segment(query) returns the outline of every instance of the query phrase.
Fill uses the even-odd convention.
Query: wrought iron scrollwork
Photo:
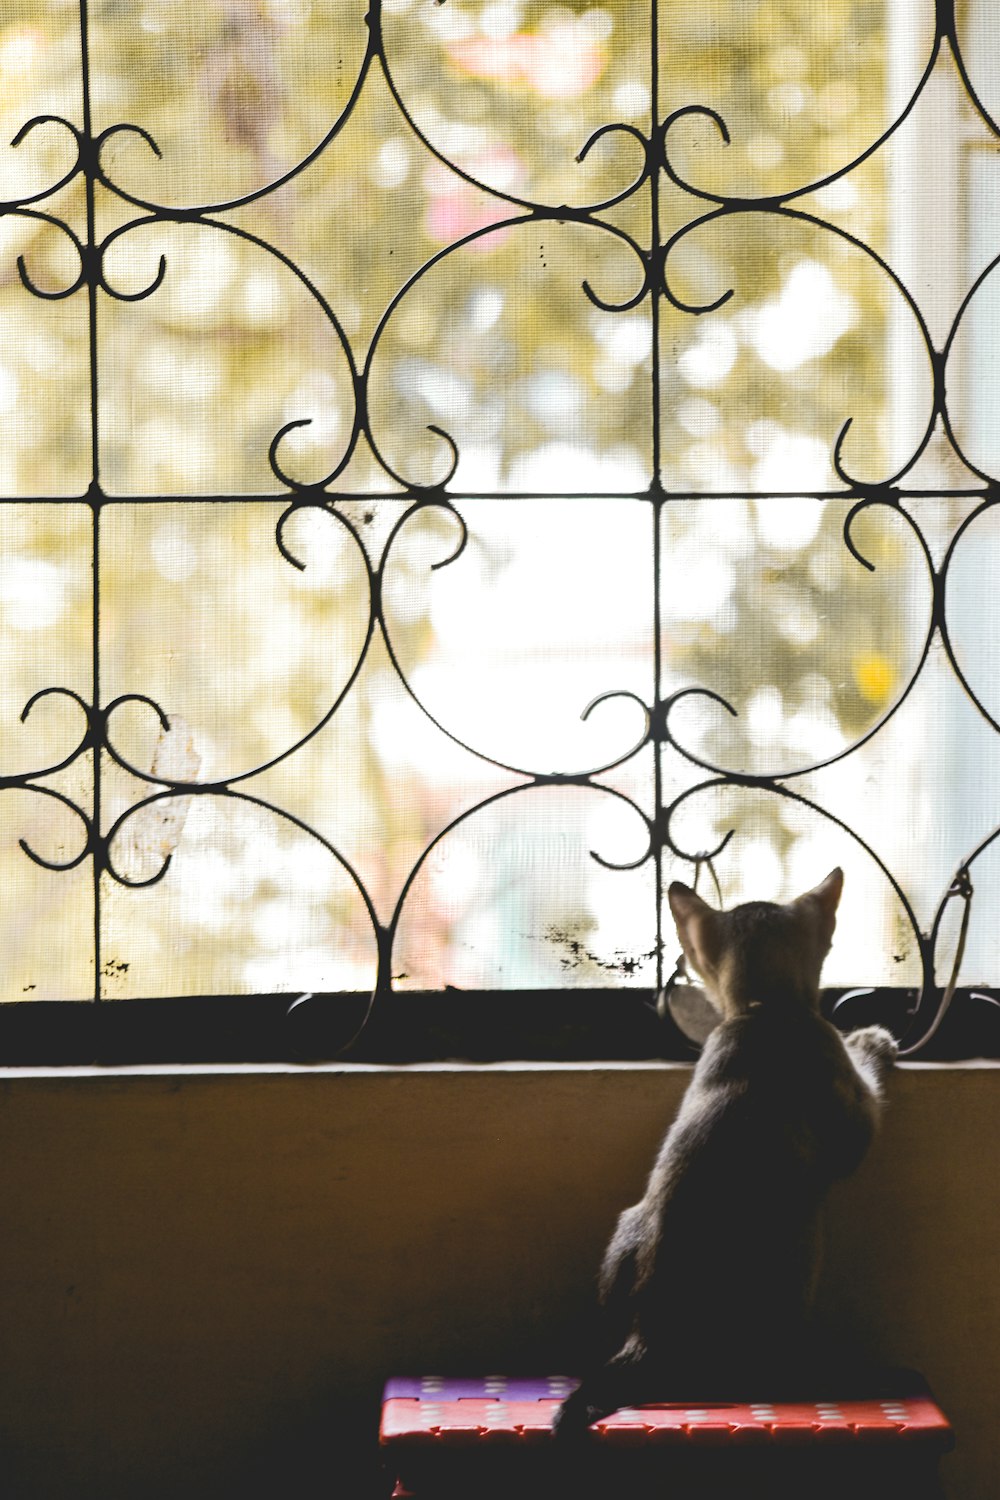
[[[888,126],[849,160],[823,175],[764,197],[721,193],[700,184],[674,160],[679,127],[703,126],[726,152],[734,135],[720,110],[691,102],[664,115],[652,60],[650,128],[610,118],[592,130],[575,155],[581,165],[601,151],[619,154],[626,185],[582,205],[552,202],[501,187],[449,155],[419,120],[399,76],[378,0],[366,15],[367,36],[347,102],[299,160],[243,194],[178,206],[130,190],[109,162],[112,142],[163,161],[161,146],[147,127],[126,119],[95,132],[92,115],[89,0],[79,0],[82,124],[55,114],[35,114],[12,137],[16,148],[32,133],[58,127],[72,136],[76,158],[50,186],[0,206],[0,216],[38,221],[64,239],[74,255],[74,270],[64,285],[49,285],[25,253],[15,259],[23,291],[43,301],[66,301],[80,294],[88,301],[91,476],[84,498],[91,520],[93,700],[65,687],[44,687],[31,696],[20,715],[26,726],[42,700],[62,694],[77,703],[85,721],[79,741],[58,759],[25,774],[0,778],[0,790],[19,790],[60,803],[79,821],[83,842],[64,859],[52,859],[21,838],[24,855],[49,872],[73,870],[89,859],[93,870],[95,1002],[102,999],[102,907],[108,881],[137,890],[169,880],[173,855],[168,849],[149,874],[129,872],[120,862],[119,843],[144,815],[184,799],[217,799],[283,822],[317,843],[345,875],[369,923],[377,962],[372,1007],[393,989],[398,934],[411,897],[432,853],[463,825],[516,798],[526,803],[553,788],[573,788],[635,811],[646,842],[633,859],[613,860],[594,847],[591,858],[607,872],[654,868],[655,988],[663,992],[669,968],[662,899],[667,860],[712,869],[733,843],[735,828],[724,830],[713,847],[689,848],[678,829],[682,812],[710,792],[757,792],[823,820],[865,855],[901,911],[920,959],[922,983],[902,1042],[911,1056],[935,1036],[952,997],[936,981],[946,909],[961,898],[968,923],[974,865],[1000,836],[998,824],[965,855],[925,932],[901,876],[890,869],[869,839],[796,785],[853,755],[883,732],[920,682],[935,642],[984,723],[1000,734],[1000,724],[956,651],[949,619],[949,580],[956,559],[981,518],[1000,504],[999,480],[963,448],[948,404],[947,371],[970,307],[1000,264],[1000,253],[979,273],[960,304],[944,340],[936,343],[919,303],[885,254],[802,203],[859,168],[890,142],[916,109],[945,50],[952,56],[968,100],[989,132],[1000,134],[964,59],[953,3],[937,3],[932,46],[913,88]],[[844,412],[829,455],[838,488],[794,490],[794,495],[846,503],[842,545],[855,566],[876,570],[856,532],[863,514],[895,512],[912,538],[928,580],[928,616],[911,670],[876,719],[835,752],[765,773],[719,762],[686,742],[676,723],[679,704],[696,699],[736,718],[738,709],[714,688],[696,682],[670,693],[662,657],[663,523],[668,506],[693,497],[669,482],[662,459],[662,397],[666,357],[659,338],[665,310],[696,320],[718,312],[738,295],[726,284],[701,299],[681,295],[673,275],[678,260],[707,231],[748,232],[756,216],[784,230],[829,236],[847,253],[860,256],[911,321],[930,370],[931,402],[912,453],[876,481],[859,479],[847,454],[855,413]],[[579,709],[585,724],[603,703],[632,703],[641,714],[641,729],[619,752],[581,770],[565,770],[491,753],[426,702],[399,649],[386,595],[405,529],[430,510],[456,528],[450,550],[428,565],[432,571],[459,566],[474,533],[469,504],[486,496],[464,487],[461,445],[445,421],[424,424],[437,446],[422,480],[393,455],[373,408],[380,360],[395,319],[417,304],[429,279],[496,234],[527,235],[549,226],[567,226],[593,246],[617,245],[637,272],[625,296],[608,297],[590,274],[580,277],[580,296],[608,317],[645,309],[652,328],[649,483],[620,497],[648,506],[653,567],[651,668],[649,695],[612,685]],[[170,254],[160,250],[142,286],[123,290],[107,265],[133,234],[155,237],[165,227],[234,238],[293,278],[334,340],[353,402],[350,423],[319,479],[298,478],[288,439],[313,419],[292,415],[273,433],[265,456],[277,492],[273,544],[284,563],[301,573],[310,566],[294,542],[295,517],[310,511],[345,533],[367,587],[354,663],[308,730],[251,767],[177,777],[138,763],[112,736],[112,721],[128,703],[151,712],[164,734],[171,732],[171,705],[137,691],[102,700],[102,513],[110,501],[120,506],[141,498],[108,494],[102,481],[100,299],[128,303],[152,300],[171,277]],[[456,179],[488,197],[498,217],[453,238],[407,277],[384,307],[362,351],[333,301],[280,244],[225,217],[287,187],[332,147],[376,83],[390,99],[402,129]],[[248,789],[254,779],[305,750],[354,690],[377,644],[412,704],[456,747],[514,782],[463,809],[432,837],[413,862],[385,917],[358,871],[332,841],[303,819]],[[936,561],[913,504],[927,492],[906,484],[937,433],[980,485],[933,494],[971,496],[975,502]],[[344,502],[369,498],[398,502],[401,512],[375,557]],[[644,753],[653,758],[653,805],[647,808],[606,778]],[[104,781],[111,766],[146,786],[139,799],[109,817]],[[363,447],[382,474],[378,492],[346,490],[340,482]],[[88,807],[46,781],[78,764],[89,764],[93,791]],[[84,228],[44,206],[75,184],[82,188]],[[628,203],[648,206],[649,237],[643,241],[610,213]],[[661,208],[667,190],[687,205],[686,222],[667,233]],[[685,764],[690,784],[669,792],[663,764],[668,753]],[[651,0],[650,59],[669,11]],[[99,233],[98,202],[115,206],[115,228]],[[549,494],[571,506],[579,491]]]

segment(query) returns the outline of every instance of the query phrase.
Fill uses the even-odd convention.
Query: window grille
[[[3,913],[0,1044],[5,1056],[327,1054],[353,1039],[356,1055],[670,1052],[686,1043],[665,996],[675,945],[663,894],[672,878],[713,880],[724,902],[793,896],[842,864],[847,886],[827,975],[841,1020],[888,1019],[913,1053],[994,1049],[1000,950],[995,678],[998,423],[995,384],[999,72],[987,0],[739,0],[713,7],[696,0],[371,0],[22,0],[4,9],[0,387],[0,603],[6,675],[0,716]]]

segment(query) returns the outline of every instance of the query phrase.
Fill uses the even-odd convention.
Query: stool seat
[[[825,1400],[698,1404],[660,1403],[620,1410],[591,1426],[587,1461],[617,1486],[631,1458],[663,1473],[692,1475],[715,1455],[734,1473],[750,1473],[759,1458],[795,1474],[797,1483],[820,1462],[829,1475],[839,1466],[855,1494],[854,1477],[877,1473],[908,1477],[899,1494],[933,1493],[908,1478],[933,1474],[938,1456],[954,1444],[951,1424],[917,1376],[899,1381],[900,1394],[860,1400],[831,1391]],[[411,1494],[423,1500],[458,1489],[481,1494],[491,1474],[509,1482],[550,1484],[557,1447],[552,1441],[551,1422],[559,1405],[578,1383],[568,1376],[520,1377],[497,1375],[474,1378],[435,1376],[390,1379],[384,1390],[380,1436],[383,1458],[400,1496]]]

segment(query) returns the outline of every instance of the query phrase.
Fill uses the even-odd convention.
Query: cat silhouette
[[[670,886],[668,897],[687,965],[699,976],[721,1019],[706,1041],[674,1121],[666,1134],[641,1200],[621,1213],[599,1275],[602,1345],[580,1385],[555,1414],[554,1434],[565,1440],[619,1407],[659,1401],[779,1400],[783,1390],[804,1394],[815,1352],[810,1317],[820,1260],[820,1210],[830,1185],[859,1166],[877,1127],[884,1080],[898,1050],[890,1032],[873,1025],[844,1036],[819,1013],[819,974],[832,939],[844,877],[838,867],[818,886],[787,904],[752,902],[719,912],[679,881]]]

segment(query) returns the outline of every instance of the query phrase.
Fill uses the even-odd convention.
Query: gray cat
[[[722,1020],[708,1038],[640,1202],[621,1213],[598,1279],[606,1341],[599,1360],[555,1416],[557,1437],[582,1436],[589,1424],[621,1406],[651,1401],[777,1400],[783,1390],[804,1395],[812,1356],[808,1321],[819,1268],[819,1210],[830,1185],[860,1164],[877,1126],[883,1081],[898,1050],[890,1032],[873,1025],[843,1036],[819,1014],[819,976],[833,933],[844,876],[838,867],[817,887],[786,905],[756,902],[717,912],[683,883],[671,884],[668,897],[687,963],[700,977]]]

